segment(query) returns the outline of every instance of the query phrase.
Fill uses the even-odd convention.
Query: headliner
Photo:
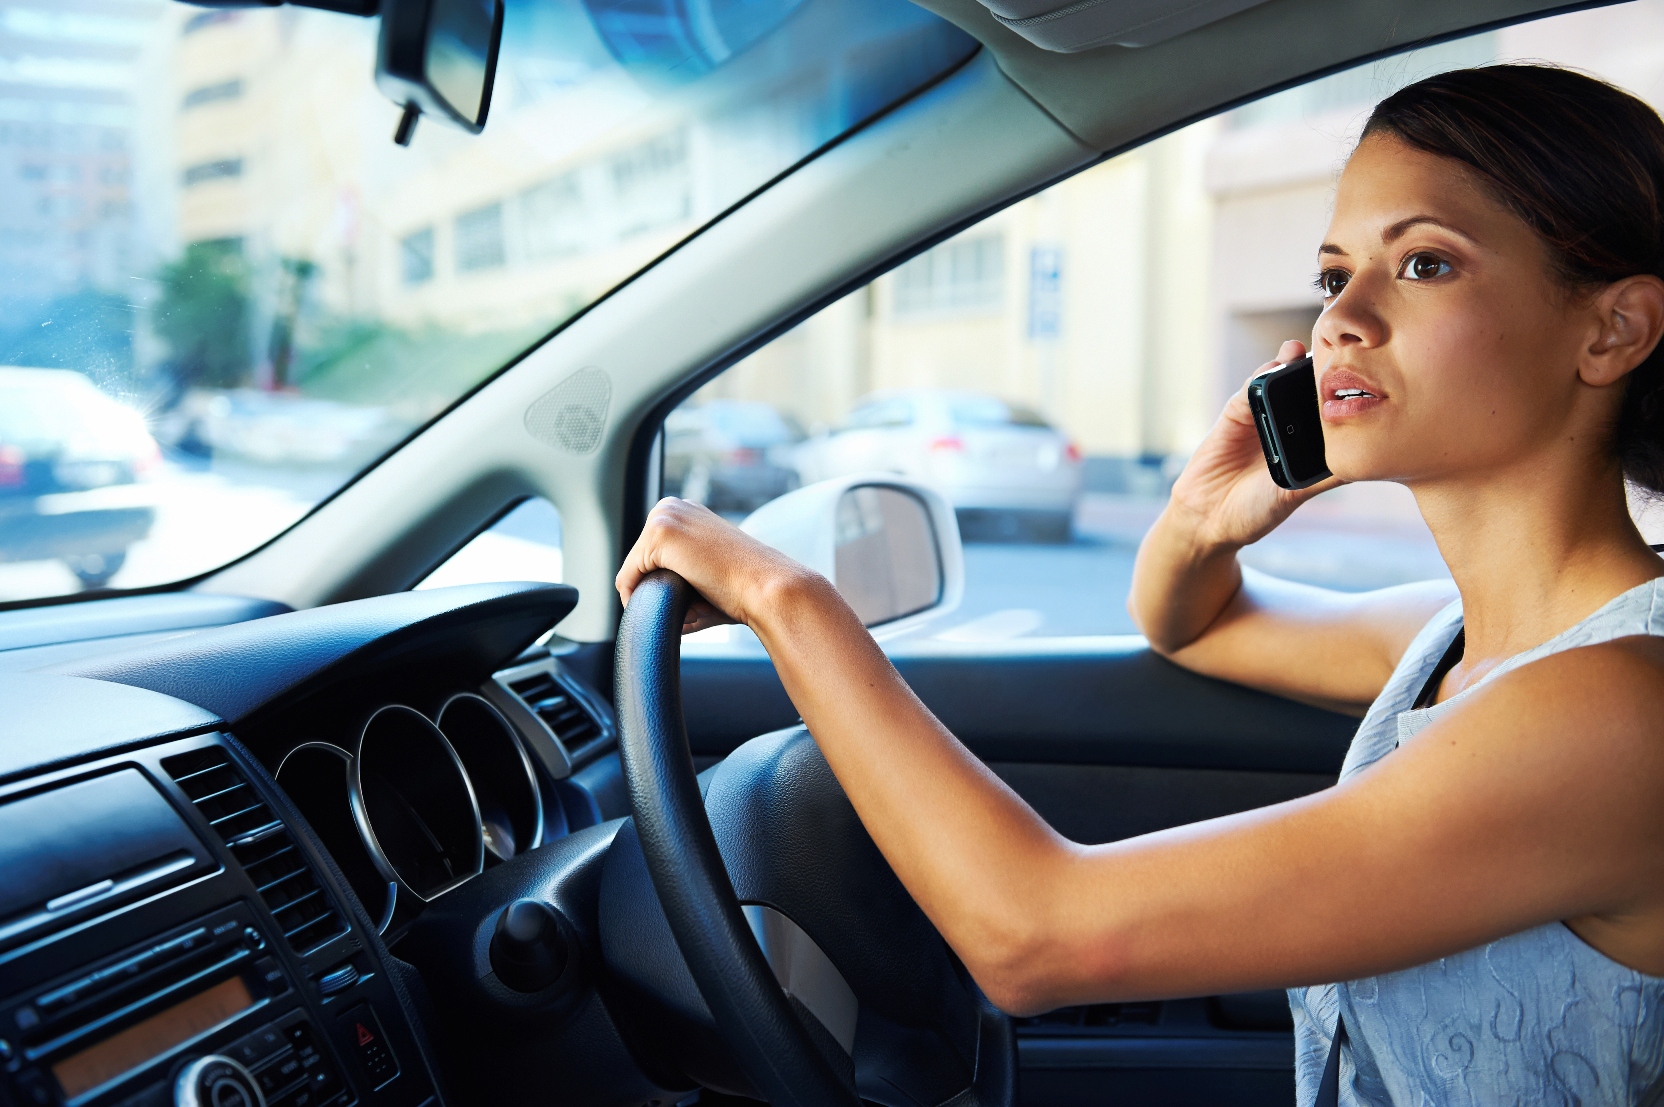
[[[1043,51],[997,21],[978,0],[914,0],[971,33],[987,47],[1007,76],[1078,139],[1110,154],[1237,103],[1320,74],[1429,42],[1549,13],[1604,6],[1616,0],[1572,3],[1556,0],[1273,0],[1153,46],[1133,48],[1112,45],[1072,54]]]

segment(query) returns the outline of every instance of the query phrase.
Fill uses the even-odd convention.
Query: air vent
[[[606,738],[604,726],[587,705],[575,692],[548,670],[542,670],[509,682],[510,689],[524,701],[528,708],[544,722],[562,743],[573,760],[579,760],[587,747]]]
[[[261,799],[221,747],[213,746],[165,759],[162,764],[243,866],[291,947],[303,957],[348,930],[287,828]]]

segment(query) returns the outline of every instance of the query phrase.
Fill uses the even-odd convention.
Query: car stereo
[[[258,770],[240,762],[212,735],[0,789],[0,1048],[0,1107],[434,1107],[439,1101],[398,992],[372,941],[341,907],[346,895],[257,781]]]
[[[6,1001],[0,1009],[0,1025],[17,1028],[7,1048],[18,1065],[11,1078],[15,1096],[24,1105],[92,1102],[119,1086],[123,1104],[172,1103],[222,1107],[324,1107],[346,1099],[340,1066],[293,997],[293,984],[275,956],[250,907],[240,903],[166,931]],[[202,1054],[175,1075],[165,1061],[188,1049]]]

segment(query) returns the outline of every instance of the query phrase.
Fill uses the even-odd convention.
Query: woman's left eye
[[[1411,254],[1405,261],[1399,275],[1409,280],[1427,280],[1446,275],[1454,270],[1447,262],[1435,255],[1426,253]]]

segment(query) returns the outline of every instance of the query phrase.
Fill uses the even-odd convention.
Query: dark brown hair
[[[1639,273],[1664,276],[1664,122],[1648,104],[1609,84],[1576,72],[1545,65],[1498,65],[1443,73],[1412,84],[1383,100],[1373,112],[1362,134],[1386,133],[1420,150],[1458,160],[1543,239],[1561,282],[1581,293]],[[1664,346],[1662,342],[1630,376],[1613,434],[1613,448],[1628,479],[1654,493],[1664,493]]]

